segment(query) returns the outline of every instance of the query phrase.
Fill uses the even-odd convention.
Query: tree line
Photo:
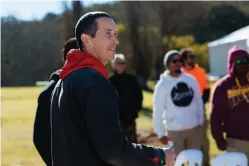
[[[119,1],[111,3],[101,4],[95,4],[87,7],[80,1],[73,1],[71,6],[62,1],[64,12],[59,15],[52,13],[47,13],[42,20],[25,21],[19,20],[12,16],[1,18],[2,40],[1,44],[2,66],[2,86],[29,86],[34,85],[37,80],[48,80],[50,73],[59,68],[63,65],[62,58],[61,49],[65,41],[74,35],[74,27],[78,19],[85,13],[91,11],[103,11],[109,13],[115,20],[119,33],[119,37],[120,43],[116,52],[123,53],[129,61],[128,70],[135,73],[146,80],[153,79],[161,73],[164,69],[162,61],[165,53],[171,49],[180,49],[186,47],[192,47],[196,53],[198,63],[208,71],[208,57],[207,42],[214,40],[249,24],[249,2],[237,1],[239,2],[218,2],[210,1],[194,2],[160,1],[156,2],[138,1]],[[107,70],[111,71],[109,65]]]

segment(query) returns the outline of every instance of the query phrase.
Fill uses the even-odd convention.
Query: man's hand
[[[169,144],[168,143],[168,137],[166,136],[164,136],[160,138],[161,143],[165,145]]]
[[[174,151],[173,148],[165,148],[166,165],[169,166],[173,166],[173,165],[175,161],[176,156]]]
[[[224,139],[224,140],[217,142],[216,140],[216,142],[218,149],[223,151],[227,149],[228,145],[227,141]]]

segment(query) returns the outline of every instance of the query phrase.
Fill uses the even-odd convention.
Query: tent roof
[[[208,44],[209,48],[211,46],[215,46],[217,45],[231,42],[245,39],[249,39],[249,25],[247,26],[246,26],[229,34],[209,43]]]

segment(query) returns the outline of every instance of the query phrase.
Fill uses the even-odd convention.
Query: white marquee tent
[[[236,45],[245,49],[248,51],[249,51],[249,25],[229,34],[223,37],[212,42],[208,43],[209,59],[209,63],[210,71],[209,75],[214,76],[225,76],[223,75],[227,74],[227,57],[229,49],[235,45]]]

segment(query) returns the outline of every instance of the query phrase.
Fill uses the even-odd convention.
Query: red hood
[[[72,49],[67,55],[66,61],[59,75],[60,79],[63,79],[71,73],[76,70],[82,68],[91,68],[102,74],[107,80],[108,78],[108,73],[104,65],[100,60],[93,56],[87,53],[77,49]]]

